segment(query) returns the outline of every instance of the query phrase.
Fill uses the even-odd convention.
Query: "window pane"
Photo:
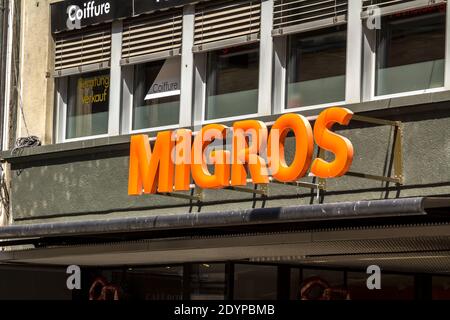
[[[181,59],[178,57],[135,66],[134,96],[133,117],[133,130],[137,130],[170,125],[175,125],[179,123],[180,98],[180,85]]]
[[[239,300],[273,300],[277,299],[277,274],[278,268],[275,266],[249,265],[241,265],[235,264],[234,287],[234,299]]]
[[[206,120],[222,118],[257,113],[258,93],[259,65],[259,46],[255,45],[232,48],[215,51],[208,53],[208,67],[206,113]]]
[[[196,264],[192,265],[190,281],[191,294],[190,295],[191,300],[225,300],[225,264]]]
[[[110,79],[109,72],[104,71],[69,77],[68,102],[67,111],[66,138],[70,139],[82,137],[99,135],[108,133],[109,99],[109,89]]]
[[[124,281],[123,289],[125,293],[125,298],[133,300],[182,300],[183,292],[183,267],[179,266],[173,266],[171,267],[148,268],[142,269],[129,269],[126,273],[126,281]]]
[[[382,273],[381,284],[381,290],[369,290],[367,287],[367,280],[370,275],[363,273],[348,273],[347,278],[347,284],[352,300],[410,300],[414,299],[414,277],[412,276],[386,274]]]
[[[377,66],[376,95],[382,95],[441,87],[444,85],[445,28],[445,15],[442,11],[424,15],[413,12],[384,17],[382,21],[382,29],[377,36]],[[438,7],[432,10],[440,11],[442,7]]]
[[[308,269],[303,269],[303,280],[300,287],[300,298],[306,300],[345,300],[349,298],[345,285],[344,271],[339,271]]]
[[[437,276],[432,278],[432,299],[435,300],[450,300],[450,277],[439,277]]]
[[[345,95],[346,51],[346,27],[338,27],[336,28],[323,30],[319,32],[300,34],[290,36],[289,41],[288,81],[287,94],[287,108],[296,108],[327,103],[345,101]]]

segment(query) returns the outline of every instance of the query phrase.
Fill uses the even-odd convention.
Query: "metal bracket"
[[[404,130],[402,122],[398,121],[394,121],[369,117],[365,116],[357,115],[352,116],[352,121],[356,121],[374,124],[391,126],[395,128],[394,137],[394,144],[393,157],[394,155],[393,163],[394,177],[389,177],[356,172],[349,172],[345,175],[353,177],[368,179],[386,182],[397,183],[395,184],[401,185],[404,183],[403,164],[403,155],[402,150],[403,132]]]
[[[230,190],[239,192],[250,193],[256,195],[267,196],[268,194],[268,185],[266,184],[255,184],[255,188],[254,189],[243,187],[233,187],[235,186],[225,188],[226,190]],[[258,185],[261,188],[259,189],[258,190]]]
[[[314,190],[326,190],[326,184],[321,181],[318,184],[300,181],[290,182],[281,182],[276,180],[272,178],[270,178],[271,183],[283,185],[285,185],[297,187],[308,188]]]
[[[192,194],[191,195],[178,193],[157,193],[157,195],[159,195],[176,198],[194,201],[199,201],[199,202],[203,201],[204,198],[203,189],[200,188],[196,186],[191,185]]]

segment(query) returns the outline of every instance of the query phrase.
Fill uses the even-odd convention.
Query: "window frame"
[[[122,37],[122,22],[118,21],[111,24],[111,51],[110,62],[108,66],[102,67],[84,66],[79,72],[63,73],[61,77],[55,77],[55,107],[56,115],[55,128],[56,134],[53,140],[57,143],[64,143],[91,140],[100,138],[104,138],[119,134],[120,104],[120,92],[117,86],[120,86],[121,70],[117,68],[120,56]],[[109,70],[110,81],[109,96],[108,123],[108,132],[104,134],[79,137],[75,138],[67,138],[67,119],[68,97],[68,84],[70,76],[80,75],[103,70]]]
[[[108,133],[97,135],[93,135],[74,138],[67,138],[67,121],[68,103],[69,93],[68,91],[69,77],[79,75],[87,74],[93,71],[84,71],[84,72],[68,75],[61,77],[56,79],[55,87],[56,95],[56,139],[56,143],[64,143],[104,138],[109,136],[111,113],[111,84],[110,87],[109,98],[108,121]],[[110,70],[109,77],[110,75],[110,84],[112,77],[110,68],[106,68],[94,70],[97,71]]]
[[[194,5],[186,5],[183,7],[182,38],[182,43],[180,55],[171,55],[166,52],[163,52],[149,56],[144,57],[137,63],[128,64],[120,66],[122,71],[121,88],[122,96],[120,100],[121,110],[121,128],[120,132],[122,135],[133,134],[149,133],[167,130],[171,130],[191,126],[192,102],[192,98],[193,86],[192,82],[193,76],[193,54],[191,50],[194,42]],[[134,84],[134,67],[145,63],[163,60],[180,56],[181,62],[180,81],[181,85],[180,102],[180,114],[178,123],[173,125],[152,127],[137,130],[133,130],[133,126]]]
[[[166,59],[157,58],[149,59],[144,62],[141,62],[137,64],[130,64],[122,67],[122,107],[121,128],[122,126],[121,134],[134,134],[149,133],[167,130],[172,130],[180,127],[182,114],[186,106],[182,109],[181,98],[180,94],[180,117],[177,124],[163,126],[151,127],[140,129],[133,129],[134,94],[135,66],[142,65],[150,62],[161,61]],[[181,65],[181,72],[183,71],[182,64]],[[179,56],[174,56],[170,58],[180,57]],[[182,57],[179,58],[182,60]]]
[[[446,40],[444,61],[445,65],[444,70],[444,84],[442,87],[408,91],[384,95],[376,95],[377,54],[377,29],[372,29],[368,28],[368,19],[379,19],[383,16],[403,11],[425,8],[430,6],[429,1],[419,0],[398,4],[380,8],[377,15],[377,11],[369,8],[361,14],[363,26],[363,67],[362,100],[363,102],[384,100],[389,99],[413,96],[423,94],[428,94],[442,92],[450,89],[450,4],[443,0],[436,0],[432,6],[438,6],[446,3],[446,32],[445,36]]]
[[[204,45],[201,51],[196,46],[192,46],[194,71],[194,82],[193,98],[194,102],[193,109],[193,126],[197,127],[209,124],[236,121],[254,118],[272,114],[272,85],[273,43],[271,34],[273,23],[273,0],[261,0],[260,27],[260,32],[259,37],[240,37],[240,42],[232,41],[222,41],[208,45]],[[249,45],[255,43],[259,43],[259,61],[258,84],[258,93],[257,112],[255,113],[228,117],[224,118],[206,119],[207,80],[208,72],[207,68],[208,52],[235,46]]]
[[[321,30],[340,25],[346,25],[347,38],[346,47],[345,98],[343,101],[339,101],[295,108],[287,108],[286,101],[287,92],[288,56],[288,35],[279,36],[273,37],[274,45],[274,53],[273,98],[272,102],[273,108],[273,114],[295,113],[310,110],[322,110],[330,107],[345,106],[353,103],[357,103],[361,102],[362,53],[362,26],[361,19],[362,5],[362,1],[348,1],[347,19],[342,21],[338,19],[330,23],[316,23],[315,27],[305,26],[304,30],[297,32],[291,34],[298,34],[315,30]],[[354,63],[347,63],[352,60]]]

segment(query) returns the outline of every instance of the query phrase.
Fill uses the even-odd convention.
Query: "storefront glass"
[[[443,276],[439,277],[433,277],[432,280],[432,299],[435,300],[450,300],[450,277],[446,277]]]
[[[153,62],[135,66],[135,77],[134,81],[132,130],[139,130],[148,128],[175,125],[179,123],[180,106],[180,86],[181,59],[178,57],[169,59]]]
[[[277,299],[277,284],[278,268],[275,266],[255,265],[239,264],[234,265],[234,300],[273,300]]]
[[[345,101],[346,48],[347,38],[346,26],[342,26],[333,28],[309,33],[297,34],[289,37],[289,45],[287,100],[286,108],[297,108],[334,102]]]
[[[347,276],[347,284],[352,300],[411,300],[415,298],[415,288],[414,277],[409,275],[403,275],[382,273],[382,279],[381,290],[368,290],[367,283],[368,275],[364,273],[349,272]]]
[[[109,93],[110,78],[109,71],[101,71],[92,73],[73,76],[69,76],[68,87],[67,118],[66,123],[66,139],[70,139],[83,137],[100,135],[108,133],[109,101]]]
[[[190,267],[190,300],[224,300],[226,292],[225,271],[225,264],[195,264]]]
[[[213,51],[208,53],[208,70],[207,83],[206,120],[216,119],[257,113],[258,96],[259,62],[259,44],[224,49]]]
[[[377,34],[377,63],[376,86],[376,95],[383,95],[442,87],[444,83],[445,31],[446,24],[445,13],[445,6],[426,9],[435,12],[423,14],[418,10],[389,16],[382,18],[382,28]]]

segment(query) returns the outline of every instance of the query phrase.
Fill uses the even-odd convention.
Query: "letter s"
[[[332,126],[336,123],[343,125],[348,125],[353,116],[353,112],[345,108],[336,108],[338,107],[325,110],[321,113],[316,121],[314,128],[314,135],[317,145],[322,148],[335,154],[335,160],[331,162],[327,162],[319,158],[314,161],[311,170],[314,175],[321,178],[334,178],[343,176],[349,169],[353,161],[354,151],[352,143],[346,138],[331,131]]]

